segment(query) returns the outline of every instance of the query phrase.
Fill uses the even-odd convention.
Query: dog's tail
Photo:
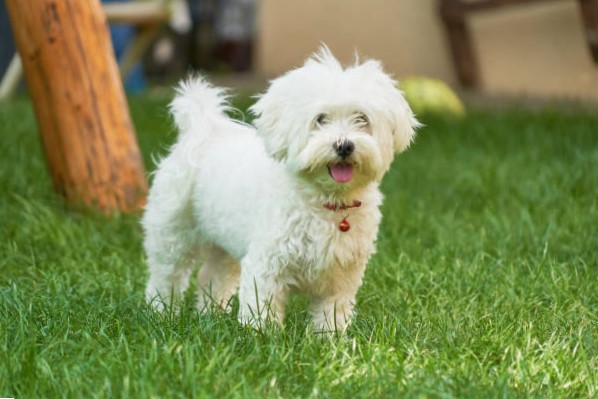
[[[176,96],[169,105],[169,109],[179,130],[179,134],[183,136],[192,131],[196,134],[209,130],[202,128],[221,118],[225,117],[225,113],[230,107],[227,97],[226,89],[213,86],[208,82],[199,74],[195,74],[180,82],[176,90]]]

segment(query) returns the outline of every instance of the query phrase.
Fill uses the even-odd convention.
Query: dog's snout
[[[334,143],[334,148],[336,152],[340,157],[344,159],[351,155],[354,152],[355,146],[353,142],[348,140],[344,140],[344,141]]]

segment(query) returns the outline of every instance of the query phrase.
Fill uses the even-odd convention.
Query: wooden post
[[[16,44],[21,57],[30,94],[32,99],[45,152],[55,189],[67,198],[68,202],[96,207],[105,212],[138,210],[142,206],[147,189],[142,161],[136,140],[112,47],[105,15],[98,0],[5,0],[11,20]]]

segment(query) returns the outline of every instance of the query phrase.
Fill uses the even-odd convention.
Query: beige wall
[[[598,99],[598,65],[593,63],[584,35],[583,25],[576,1],[562,0],[539,5],[512,8],[490,14],[481,14],[472,19],[471,24],[475,40],[474,45],[478,53],[484,88],[492,92],[526,93],[537,95],[591,98]]]
[[[382,60],[386,69],[399,78],[413,74],[437,77],[455,86],[456,79],[441,23],[437,17],[436,0],[259,0],[256,69],[265,76],[273,76],[298,65],[324,41],[342,61],[351,62],[356,48],[362,55]],[[546,3],[510,7],[473,16],[470,23],[479,60],[483,89],[494,94],[503,94],[598,99],[598,67],[592,62],[584,37],[583,27],[576,0],[561,0]]]

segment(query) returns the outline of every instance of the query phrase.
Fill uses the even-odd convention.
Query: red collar
[[[350,204],[339,204],[325,203],[324,206],[327,209],[333,211],[342,210],[346,210],[352,208],[359,208],[363,203],[359,200],[355,200]],[[339,224],[338,227],[341,232],[347,232],[351,227],[349,222],[347,219],[349,215],[345,215]]]
[[[351,208],[357,208],[361,206],[362,202],[359,200],[354,200],[351,205],[345,204],[339,204],[339,205],[331,203],[325,203],[324,206],[327,209],[333,211],[350,209]]]

